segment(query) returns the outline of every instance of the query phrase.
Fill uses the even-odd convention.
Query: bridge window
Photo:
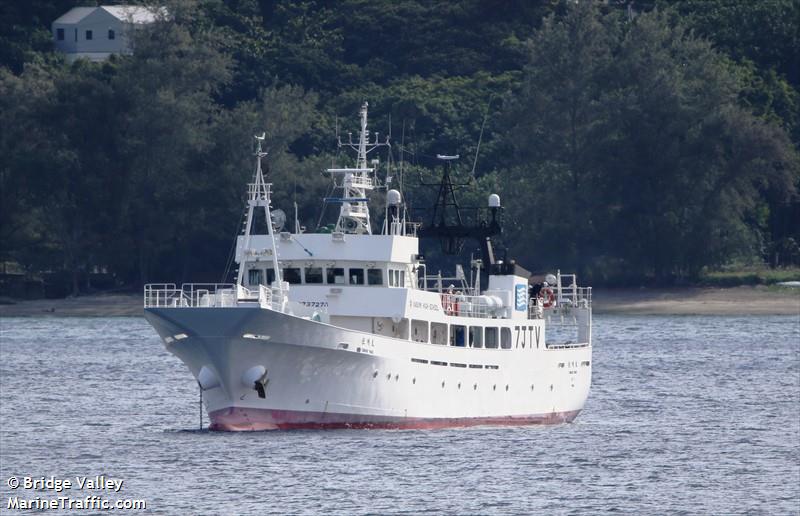
[[[360,268],[349,268],[349,279],[350,279],[349,283],[352,285],[364,285],[364,269]]]
[[[252,286],[256,286],[262,283],[262,270],[258,269],[250,269],[248,272],[248,283]]]
[[[485,347],[487,348],[494,349],[498,348],[499,344],[498,339],[498,328],[494,327],[486,327],[485,330]]]
[[[302,284],[301,276],[301,272],[300,268],[283,268],[283,280],[291,284]]]
[[[511,329],[505,327],[501,329],[501,349],[511,349]]]
[[[327,278],[327,284],[336,284],[338,285],[345,284],[345,275],[344,268],[326,268]]]
[[[323,284],[323,275],[322,268],[318,267],[307,267],[304,272],[305,276],[305,284]]]
[[[275,280],[275,273],[274,269],[270,268],[266,268],[266,285],[272,285],[272,284]]]
[[[367,269],[367,279],[369,285],[383,285],[383,269]]]

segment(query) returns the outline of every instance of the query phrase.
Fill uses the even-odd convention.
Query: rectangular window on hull
[[[465,347],[466,345],[466,327],[458,325],[451,325],[450,330],[450,346]]]
[[[298,268],[283,268],[283,280],[291,284],[302,284],[301,277],[301,270]]]
[[[433,344],[438,344],[443,345],[447,343],[447,324],[442,323],[431,322],[431,337],[430,342]]]
[[[383,269],[367,269],[367,279],[369,285],[383,285]]]
[[[511,349],[511,328],[501,328],[501,349]]]
[[[498,348],[498,328],[492,327],[486,327],[485,330],[485,347],[490,349],[494,349]]]
[[[307,267],[304,272],[305,274],[305,284],[323,284],[323,275],[322,268],[316,267]]]
[[[470,326],[469,331],[469,343],[470,347],[477,348],[483,348],[483,327],[478,327]]]
[[[345,283],[345,277],[344,268],[326,268],[327,282],[328,284],[337,285],[341,285]]]
[[[350,281],[348,282],[352,285],[364,285],[364,269],[358,268],[350,268],[349,271],[349,275]]]

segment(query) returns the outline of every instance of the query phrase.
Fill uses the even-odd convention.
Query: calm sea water
[[[800,514],[800,320],[796,317],[632,317],[596,315],[595,320],[594,376],[591,397],[575,423],[551,427],[486,428],[428,431],[306,431],[233,434],[198,431],[198,393],[193,378],[178,360],[170,355],[143,318],[3,318],[0,347],[0,512],[6,512],[9,495],[55,497],[56,493],[11,490],[6,483],[9,476],[66,477],[104,475],[125,481],[122,492],[102,495],[110,499],[145,499],[148,512],[176,514],[422,514],[592,514],[603,513]],[[73,489],[69,495],[81,498],[87,493]]]

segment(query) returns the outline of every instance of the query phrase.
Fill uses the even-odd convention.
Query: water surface
[[[0,322],[0,500],[4,511],[9,495],[46,495],[12,490],[5,484],[8,476],[66,477],[104,475],[125,480],[123,492],[104,497],[145,499],[150,513],[288,514],[439,513],[456,514],[590,514],[605,513],[800,514],[800,322],[797,317],[599,316],[595,317],[594,379],[587,407],[574,423],[551,427],[492,427],[429,431],[305,431],[234,434],[198,431],[198,393],[195,381],[142,318],[4,318]]]

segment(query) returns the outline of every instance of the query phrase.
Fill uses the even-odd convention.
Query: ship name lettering
[[[409,300],[409,307],[422,309],[432,311],[439,311],[439,305],[434,303],[420,302],[422,301]]]

